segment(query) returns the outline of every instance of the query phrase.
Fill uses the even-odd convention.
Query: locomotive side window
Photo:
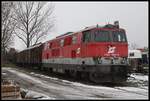
[[[84,43],[89,42],[91,41],[91,31],[84,31],[83,34],[83,42],[86,42]]]
[[[126,42],[127,41],[125,33],[120,31],[113,31],[112,34],[114,43],[115,42]]]
[[[110,42],[111,41],[110,37],[110,33],[107,31],[97,30],[96,32],[95,30],[94,36],[94,40],[97,42]]]
[[[133,56],[134,56],[134,53],[131,53],[128,55]]]
[[[52,46],[52,43],[49,43],[49,50]]]
[[[46,42],[44,48],[46,51],[49,47],[48,46],[48,42]]]
[[[64,45],[64,40],[63,38],[60,42],[60,46],[63,47]]]
[[[71,43],[71,39],[72,41],[71,37],[66,37],[68,38],[65,38],[64,42],[64,46],[70,45]]]
[[[72,44],[75,44],[77,42],[77,38],[78,37],[74,36],[72,38]]]

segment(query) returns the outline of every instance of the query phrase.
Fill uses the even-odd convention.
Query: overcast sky
[[[129,45],[131,43],[135,43],[140,47],[148,46],[148,2],[53,2],[53,3],[55,6],[53,16],[55,16],[55,26],[53,30],[54,31],[49,32],[48,36],[42,41],[44,42],[64,33],[71,31],[77,31],[82,29],[88,26],[97,25],[95,24],[104,25],[108,23],[112,23],[112,25],[114,21],[118,20],[120,24],[120,27],[125,29],[127,36]],[[21,50],[25,48],[24,44],[20,41],[17,39],[16,38],[14,46],[19,50]]]

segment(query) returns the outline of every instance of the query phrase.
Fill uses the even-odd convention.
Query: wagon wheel
[[[97,83],[101,83],[102,81],[101,82],[101,77],[98,73],[94,72],[90,73],[89,74],[89,78],[92,82]]]

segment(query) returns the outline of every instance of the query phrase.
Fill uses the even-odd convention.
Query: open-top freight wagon
[[[18,65],[27,66],[36,66],[41,67],[42,63],[42,51],[43,47],[42,43],[39,43],[22,51],[17,54],[17,63]]]

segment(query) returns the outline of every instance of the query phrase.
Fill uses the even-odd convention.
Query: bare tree
[[[15,31],[15,35],[25,43],[26,47],[28,47],[38,43],[42,38],[46,36],[49,31],[53,28],[54,24],[54,20],[52,16],[51,17],[53,10],[54,6],[50,3],[42,2],[15,2],[14,10],[15,12],[14,20],[17,22],[17,29]]]
[[[2,2],[2,21],[1,25],[2,23],[1,38],[1,44],[2,52],[1,52],[3,55],[10,46],[11,44],[12,46],[13,40],[13,35],[15,27],[15,23],[12,18],[13,14],[12,8],[13,4],[12,2]]]

